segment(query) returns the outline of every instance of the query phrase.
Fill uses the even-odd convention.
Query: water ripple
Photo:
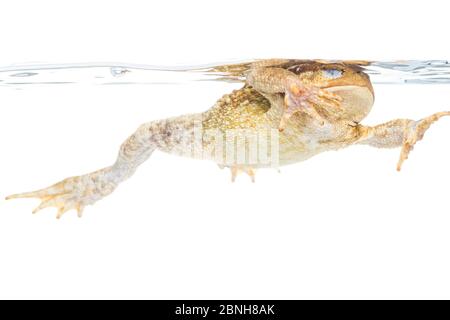
[[[18,87],[31,84],[42,85],[64,84],[69,85],[144,85],[179,84],[191,82],[216,81],[231,82],[244,82],[245,74],[253,60],[190,66],[164,66],[123,63],[93,63],[16,65],[0,67],[0,87]],[[374,84],[450,84],[450,63],[446,60],[405,60],[403,61],[354,61],[349,63],[360,65],[370,77]]]

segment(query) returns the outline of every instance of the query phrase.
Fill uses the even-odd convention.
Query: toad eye
[[[332,79],[340,78],[342,76],[342,72],[341,70],[333,69],[330,69],[326,70],[322,70],[322,73],[325,78]]]

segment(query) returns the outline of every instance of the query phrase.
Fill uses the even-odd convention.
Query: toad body
[[[35,191],[12,195],[6,199],[35,197],[41,199],[41,203],[32,213],[48,207],[58,208],[57,219],[67,211],[75,209],[81,218],[85,206],[92,204],[113,192],[120,183],[133,175],[137,168],[156,150],[184,156],[215,161],[221,167],[230,167],[233,181],[239,172],[246,172],[254,182],[255,169],[281,166],[305,160],[321,152],[335,150],[356,144],[363,144],[379,148],[401,148],[397,169],[399,170],[416,142],[420,140],[433,122],[444,116],[450,115],[450,111],[443,111],[417,121],[406,119],[397,119],[372,127],[360,123],[369,113],[374,102],[374,92],[368,76],[358,64],[345,62],[335,63],[307,60],[288,60],[274,59],[254,62],[243,73],[246,83],[242,88],[225,95],[210,109],[200,114],[192,114],[150,122],[142,125],[121,145],[118,156],[114,164],[94,172],[79,176],[68,178],[49,187]]]

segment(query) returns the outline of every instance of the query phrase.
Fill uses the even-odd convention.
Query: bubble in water
[[[131,71],[126,68],[122,67],[111,67],[110,70],[111,74],[115,77],[119,77],[122,76],[127,73]]]

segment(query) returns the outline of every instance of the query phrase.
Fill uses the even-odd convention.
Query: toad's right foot
[[[434,122],[445,116],[450,116],[450,111],[442,111],[434,114],[421,120],[417,121],[410,121],[406,126],[404,130],[403,137],[403,143],[401,152],[399,160],[397,166],[397,171],[400,171],[403,163],[408,157],[409,154],[412,150],[415,144],[422,139],[425,133],[430,127]]]

